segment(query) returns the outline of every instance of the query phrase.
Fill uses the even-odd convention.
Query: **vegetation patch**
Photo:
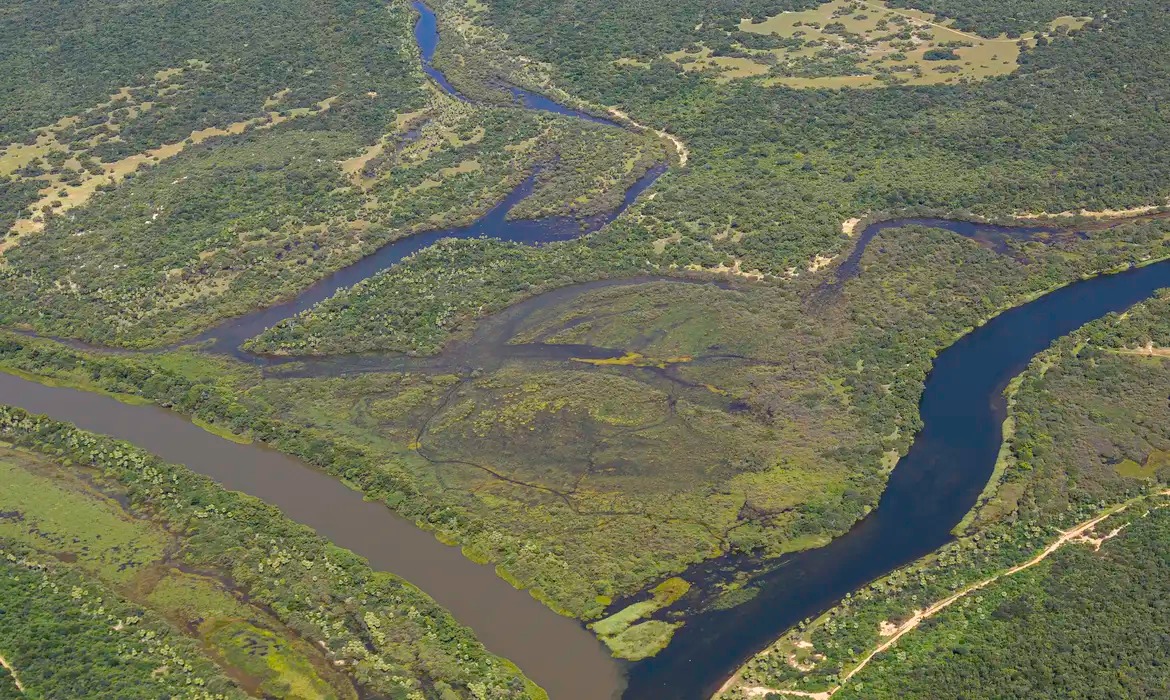
[[[676,629],[682,626],[682,623],[672,623],[655,620],[651,620],[630,626],[612,637],[601,637],[603,641],[610,647],[615,657],[636,661],[653,656],[668,646]]]
[[[664,57],[683,69],[725,80],[766,75],[765,84],[804,88],[878,87],[887,85],[952,83],[1007,74],[1017,69],[1020,49],[1033,47],[1041,39],[1048,41],[1047,32],[1030,32],[1012,37],[986,37],[949,27],[946,19],[916,10],[895,8],[876,0],[832,0],[813,9],[787,12],[758,21],[745,19],[714,48],[700,41]],[[1071,18],[1067,23],[1052,23],[1064,32],[1084,26],[1088,19]]]
[[[0,683],[0,697],[13,700],[30,697],[64,697],[81,699],[169,697],[186,700],[241,700],[248,697],[232,680],[200,653],[197,644],[179,634],[157,614],[131,602],[67,564],[42,556],[11,540],[4,540],[4,550],[0,555],[0,597],[5,602],[0,629],[0,655],[4,660]]]
[[[668,645],[675,631],[682,623],[672,623],[656,620],[639,621],[674,603],[689,590],[691,584],[682,578],[674,577],[663,582],[651,590],[651,599],[633,604],[610,616],[592,623],[590,627],[611,650],[615,657],[634,661],[653,656]]]
[[[7,485],[0,506],[5,516],[0,522],[0,538],[30,548],[76,567],[132,601],[149,606],[156,614],[187,626],[221,663],[225,674],[236,679],[247,690],[261,689],[274,698],[353,698],[352,689],[340,693],[322,678],[309,660],[317,653],[303,642],[294,647],[289,638],[250,623],[248,619],[261,620],[288,635],[276,620],[238,599],[213,579],[186,574],[169,563],[168,552],[176,546],[171,536],[146,518],[134,518],[123,507],[78,476],[22,453],[6,449],[0,457],[0,474]],[[265,645],[253,644],[246,654],[215,631],[226,624],[236,625],[265,641]]]

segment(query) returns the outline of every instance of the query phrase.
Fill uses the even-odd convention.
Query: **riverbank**
[[[52,387],[0,373],[0,393],[7,404],[69,422],[87,430],[125,440],[163,458],[214,479],[225,488],[249,494],[278,507],[287,517],[313,528],[326,539],[367,559],[373,568],[398,574],[424,591],[463,624],[471,628],[490,651],[515,661],[556,698],[587,700],[611,696],[619,686],[617,671],[598,641],[573,621],[556,615],[497,576],[491,567],[473,563],[423,530],[331,476],[267,447],[230,441],[213,435],[174,413],[155,406],[127,404],[102,395],[64,387]],[[524,635],[513,634],[517,628],[527,630]]]
[[[1003,578],[1012,576],[1041,563],[1061,548],[1071,543],[1084,544],[1098,551],[1104,542],[1117,536],[1124,528],[1124,524],[1099,537],[1089,536],[1099,524],[1133,506],[1145,502],[1154,497],[1170,495],[1170,490],[1163,490],[1151,495],[1135,498],[1107,509],[1102,513],[1061,532],[1055,540],[1029,560],[976,582],[945,598],[930,605],[923,610],[915,610],[909,619],[897,625],[883,623],[881,633],[886,640],[865,654],[860,661],[846,672],[838,684],[827,690],[815,692],[741,684],[740,679],[742,671],[738,672],[721,687],[715,697],[720,698],[734,697],[737,691],[749,698],[771,694],[827,700],[837,694],[852,678],[865,669],[875,657],[895,646],[902,637],[916,629],[924,622],[962,599],[991,585]]]
[[[369,496],[387,501],[409,517],[422,521],[441,535],[444,540],[458,542],[470,548],[469,552],[478,559],[507,562],[498,551],[480,549],[483,539],[475,539],[468,529],[454,529],[431,514],[443,511],[431,509],[436,504],[448,509],[451,505],[431,503],[432,495],[411,492],[418,487],[405,480],[395,483],[386,481],[387,465],[401,465],[403,475],[409,470],[418,468],[401,463],[402,454],[380,448],[373,450],[373,446],[396,440],[396,429],[392,424],[372,431],[366,426],[369,419],[358,415],[344,419],[339,415],[331,415],[333,402],[340,402],[350,407],[372,405],[385,401],[387,378],[373,376],[358,383],[351,379],[335,386],[330,383],[328,376],[356,371],[367,372],[380,372],[435,373],[439,376],[464,366],[469,371],[477,366],[488,373],[484,378],[488,382],[492,381],[497,352],[496,345],[482,346],[473,342],[465,349],[466,353],[462,359],[456,359],[454,367],[444,364],[454,358],[432,357],[409,358],[397,357],[386,357],[381,362],[377,356],[362,358],[340,358],[337,365],[329,365],[329,358],[322,358],[322,364],[316,366],[317,370],[324,373],[320,379],[313,379],[300,384],[281,379],[282,373],[302,371],[295,362],[290,364],[287,370],[277,367],[267,380],[263,374],[253,370],[237,379],[230,379],[230,373],[221,368],[213,375],[224,382],[221,386],[209,388],[201,387],[196,393],[208,397],[205,406],[181,404],[184,396],[191,395],[191,390],[181,383],[177,383],[172,393],[160,394],[158,399],[183,405],[183,411],[199,416],[236,434],[246,434],[250,432],[258,438],[283,449],[290,450],[316,459],[321,452],[319,448],[305,449],[314,443],[309,441],[323,440],[326,444],[336,444],[337,435],[341,432],[348,436],[344,444],[351,446],[362,445],[362,452],[352,453],[343,452],[331,459],[319,463],[333,474],[345,479]],[[546,361],[560,357],[567,363],[574,357],[585,357],[586,347],[581,345],[549,345],[539,346],[509,343],[510,334],[523,329],[528,318],[555,318],[556,314],[576,308],[581,310],[571,312],[569,319],[575,318],[578,313],[596,313],[617,319],[629,316],[622,313],[611,316],[604,305],[596,306],[598,302],[620,290],[623,285],[612,283],[599,283],[580,289],[563,289],[510,310],[497,319],[487,322],[484,327],[485,332],[496,333],[490,329],[497,327],[504,333],[491,342],[504,344],[498,347],[507,347],[512,361]],[[907,246],[904,253],[917,261],[921,256],[917,249],[927,242],[932,246],[940,246],[940,250],[962,250],[963,254],[973,256],[966,265],[977,265],[971,269],[971,274],[979,278],[987,276],[978,272],[978,265],[992,264],[1010,266],[1003,269],[1016,269],[1015,264],[977,246],[961,243],[961,239],[937,232],[926,236],[919,234],[907,237],[893,237],[883,242],[883,255],[877,259],[890,268],[868,268],[868,275],[877,275],[873,279],[855,278],[850,282],[854,289],[872,286],[877,280],[884,280],[880,286],[897,285],[898,274],[907,274],[918,279],[921,273],[915,272],[914,264],[898,258],[897,245]],[[64,367],[84,368],[83,373],[96,373],[103,364],[108,365],[109,377],[132,377],[141,372],[144,377],[153,376],[150,384],[158,384],[162,378],[152,361],[146,361],[152,356],[112,356],[102,363],[80,357],[69,358],[67,354],[59,355],[43,341],[37,341],[42,345],[25,357],[49,358],[56,356]],[[513,481],[544,484],[563,494],[568,493],[569,489],[547,481],[547,476],[534,480],[530,475],[519,478],[521,473],[516,471],[525,465],[513,459],[497,463],[492,470],[498,474],[503,474]],[[718,304],[725,304],[744,295],[745,291],[731,292],[703,291],[703,287],[692,285],[697,295],[693,302],[708,310],[718,307],[712,305],[716,297],[707,298],[701,295],[717,295]],[[729,410],[731,405],[740,395],[736,389],[725,398],[704,389],[693,396],[679,393],[685,385],[674,382],[676,398],[685,396],[688,401],[697,401],[700,394],[720,401]],[[291,400],[289,407],[277,410],[274,405],[248,416],[248,405],[257,400],[269,401],[287,393],[287,397],[280,400],[287,402]],[[650,346],[642,354],[648,357],[667,357],[687,355],[701,359],[703,352],[686,348],[678,348],[668,353],[656,352]],[[668,286],[662,290],[670,295],[674,315],[690,307],[684,302],[691,294],[681,294],[677,291],[671,291]],[[531,585],[532,578],[521,578],[527,573],[530,577],[534,570],[522,568],[508,568],[516,564],[504,563],[505,570],[513,579]],[[654,368],[628,367],[600,367],[589,371],[620,372],[634,376]],[[629,285],[631,299],[640,298],[650,302],[654,297],[648,297],[646,292],[652,285],[653,281],[642,281],[647,286]],[[499,507],[489,512],[464,510],[465,513],[473,513],[478,520],[471,521],[481,527],[499,512]],[[635,518],[646,520],[646,514],[632,514],[627,518],[613,515],[603,518],[611,529],[616,525]],[[474,385],[466,380],[455,387],[450,384],[441,385],[442,393],[434,396],[454,396],[453,392]],[[688,623],[679,632],[671,647],[690,638],[697,627]],[[734,345],[744,341],[738,340],[733,326],[719,331],[720,338]],[[426,383],[406,383],[403,388],[411,392],[422,390],[434,392],[438,385],[427,388],[431,381],[426,379]],[[452,461],[441,461],[431,468],[438,478],[444,478],[444,473],[450,473]],[[620,357],[630,350],[615,343],[606,355],[594,355],[598,357]],[[559,517],[570,522],[593,522],[579,513],[569,512]],[[801,341],[795,336],[790,336],[784,346],[796,348],[815,346]],[[500,523],[500,531],[523,532],[516,527],[525,527],[525,523],[506,524]],[[526,334],[537,333],[537,338],[557,333],[555,324],[546,331],[529,330]],[[711,590],[712,581],[700,576],[694,580],[704,585],[695,587],[700,590]],[[301,416],[292,409],[293,404],[312,409],[312,416]],[[428,408],[425,401],[420,407],[421,415],[429,416],[428,421],[434,420],[434,408]],[[495,478],[485,481],[495,494],[504,493]],[[685,527],[685,523],[678,523],[678,508],[673,513],[675,524],[664,523],[655,527]],[[761,308],[754,294],[742,300],[748,307]],[[486,462],[482,453],[462,458],[463,462]],[[726,634],[737,630],[737,622],[730,618],[725,624]],[[685,370],[689,373],[702,369],[704,363],[688,363]],[[445,399],[434,407],[440,410],[449,405],[457,407],[458,403]],[[362,467],[366,460],[383,465],[380,469]],[[654,327],[651,319],[641,315],[647,329]],[[915,331],[913,326],[907,326],[905,330],[920,337],[923,331]],[[1005,281],[1005,290],[1014,288],[1020,283]],[[569,505],[578,505],[578,509],[582,510],[576,500],[579,496],[573,495],[569,500]],[[976,323],[982,315],[962,324],[964,328]],[[776,330],[776,337],[783,337],[792,331]],[[638,555],[636,551],[619,553],[619,557]],[[892,480],[899,478],[901,464],[892,475]],[[595,337],[603,345],[608,344],[604,335]],[[759,355],[760,350],[749,350],[745,356]],[[824,381],[819,378],[823,370],[818,370],[813,378],[818,382]],[[103,381],[97,385],[117,388],[119,384],[107,384]],[[738,318],[741,312],[727,314],[728,319]],[[416,432],[412,428],[409,439],[417,441]],[[665,658],[671,657],[673,651],[669,648],[663,653]],[[601,474],[591,477],[594,482],[600,484]],[[760,328],[759,323],[753,322],[744,327]],[[832,577],[832,568],[828,567],[823,575]],[[929,355],[923,358],[925,367],[929,367]],[[673,497],[676,506],[680,501],[677,492]],[[810,320],[816,328],[820,326],[816,318]],[[880,320],[880,325],[890,325],[890,320]],[[760,287],[757,294],[766,294],[766,288]],[[403,477],[391,471],[392,478],[399,479]],[[581,295],[586,291],[602,297]],[[428,455],[434,455],[433,444],[428,450]],[[1018,267],[1026,272],[1036,267]],[[755,605],[749,601],[746,609],[751,610]],[[627,480],[623,488],[628,492],[630,485]],[[648,665],[659,662],[653,659],[643,664]],[[542,582],[541,586],[546,595],[552,589],[544,588]],[[576,327],[576,321],[569,320],[570,327]],[[727,379],[715,379],[716,386]],[[180,380],[181,373],[173,380],[177,382],[189,380]],[[547,508],[546,504],[540,503],[534,507]],[[870,363],[871,368],[875,370],[881,366]],[[213,377],[211,373],[203,372],[207,379]],[[500,470],[501,465],[510,471],[506,473]],[[876,300],[868,299],[866,308]],[[708,459],[712,448],[709,444],[707,449]],[[577,632],[582,632],[587,640],[589,635],[577,628]],[[704,617],[701,613],[697,619],[701,623]],[[676,373],[681,370],[663,368]],[[548,682],[540,678],[541,683],[547,686]],[[25,371],[29,371],[30,366],[23,365]],[[461,508],[467,509],[468,505],[460,504]],[[968,317],[961,314],[955,319]],[[756,440],[750,440],[754,444],[761,444]],[[1127,235],[1118,240],[1128,240]],[[578,343],[586,338],[577,338]],[[598,410],[590,406],[589,411]],[[422,532],[424,538],[431,537]],[[957,279],[962,279],[963,275],[959,274]],[[852,298],[848,292],[845,298]],[[520,573],[515,577],[511,572]],[[700,449],[698,457],[704,453]],[[636,674],[641,666],[635,668]],[[1079,275],[1069,274],[1074,278]],[[322,425],[323,418],[327,424]],[[404,445],[408,440],[403,438]]]
[[[960,683],[948,697],[991,697],[997,685],[1016,682],[995,672],[975,682],[971,669],[1039,647],[1047,651],[1034,661],[1046,668],[1066,668],[1082,682],[1117,658],[1131,658],[1139,667],[1141,654],[1129,640],[1161,626],[1156,620],[1129,631],[1133,622],[1105,614],[1106,600],[1080,601],[1068,586],[1093,585],[1098,576],[1112,575],[1116,587],[1145,575],[1143,565],[1124,552],[1136,547],[1161,551],[1166,545],[1164,526],[1146,523],[1151,513],[1165,506],[1169,436],[1163,418],[1170,367],[1160,359],[1119,352],[1144,337],[1167,343],[1167,297],[1163,292],[1130,308],[1125,313],[1103,317],[1058,340],[1014,380],[1010,421],[1020,427],[1000,452],[1008,456],[981,496],[975,513],[959,538],[921,560],[861,588],[814,621],[801,623],[739,671],[741,690],[725,697],[742,697],[743,688],[762,688],[786,694],[842,693],[849,698],[915,696],[942,675]],[[1039,637],[1058,627],[1067,647],[1052,648]],[[1044,675],[1029,675],[1026,681],[1037,695],[1046,695]],[[1114,646],[1104,658],[1092,650],[1102,648],[1094,638],[1112,636]],[[865,667],[864,685],[842,684],[842,673],[853,679]],[[1059,551],[1064,552],[1058,565],[1033,574]],[[1092,555],[1066,551],[1069,543],[1083,543]],[[1115,589],[1102,581],[1099,598],[1116,597]],[[871,653],[891,649],[896,634],[901,639],[898,654]],[[920,620],[938,616],[946,618],[923,630]],[[1119,685],[1137,694],[1137,686],[1122,678]],[[1157,677],[1155,668],[1128,677]],[[1040,584],[1055,578],[1065,583]]]

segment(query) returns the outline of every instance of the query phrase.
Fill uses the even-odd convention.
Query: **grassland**
[[[152,611],[139,607],[67,565],[45,558],[8,541],[0,558],[0,589],[4,602],[0,640],[3,672],[0,676],[0,698],[18,700],[29,697],[109,698],[114,697],[142,700],[165,697],[188,700],[241,700],[248,696],[214,664],[209,661],[193,641],[183,637]]]
[[[179,629],[188,630],[221,668],[245,690],[273,697],[302,699],[321,698],[336,700],[357,697],[351,684],[339,675],[315,648],[302,640],[265,610],[246,603],[240,590],[232,588],[223,574],[218,577],[193,573],[171,556],[180,545],[179,539],[148,518],[132,516],[120,503],[94,486],[96,474],[72,473],[28,453],[3,448],[0,452],[0,476],[6,484],[0,506],[6,517],[0,524],[0,540],[24,546],[41,555],[62,561],[115,590],[117,594],[167,619]]]
[[[944,18],[914,9],[895,9],[880,1],[832,0],[813,9],[787,12],[758,21],[743,18],[729,48],[714,51],[700,41],[664,56],[682,69],[720,80],[767,76],[764,84],[803,88],[867,88],[904,84],[916,85],[951,84],[1009,74],[1017,68],[1021,46],[1029,49],[1052,32],[1080,29],[1090,18],[1062,17],[1052,21],[1048,32],[1029,32],[1018,36],[989,38],[956,29]],[[638,65],[627,59],[620,65]]]
[[[669,644],[674,631],[684,623],[655,620],[639,621],[657,611],[672,604],[688,592],[690,585],[686,580],[676,577],[662,582],[651,590],[651,596],[648,600],[632,604],[605,618],[590,625],[599,638],[611,648],[614,656],[634,661],[653,656]]]
[[[832,257],[850,246],[840,224],[851,219],[912,211],[955,216],[1005,217],[1029,211],[1124,209],[1166,202],[1164,137],[1152,138],[1165,124],[1150,108],[1166,80],[1156,45],[1166,31],[1164,13],[1148,0],[1115,11],[1078,0],[1038,0],[1025,6],[1000,0],[896,0],[886,3],[890,12],[930,11],[936,24],[904,28],[933,35],[939,44],[955,41],[1019,52],[1007,74],[964,81],[965,60],[922,61],[930,68],[922,83],[875,80],[846,56],[841,65],[827,62],[801,79],[807,89],[766,82],[788,77],[773,52],[786,54],[785,38],[742,30],[776,17],[779,11],[816,12],[825,4],[811,0],[777,4],[755,0],[714,5],[696,0],[662,3],[640,0],[618,6],[595,0],[551,7],[534,0],[498,0],[472,12],[462,0],[435,2],[441,19],[456,15],[476,26],[475,42],[462,42],[457,33],[437,59],[450,48],[449,75],[461,86],[486,73],[555,94],[570,93],[591,103],[620,109],[641,123],[675,134],[690,150],[687,166],[658,181],[655,196],[633,211],[667,256],[657,260],[644,248],[636,253],[667,268],[673,263],[756,271],[774,278],[808,270],[819,257]],[[729,80],[682,69],[666,57],[684,49],[713,59],[760,60],[759,67],[781,72]],[[846,23],[863,14],[877,22],[877,10],[859,9],[835,21]],[[876,89],[826,88],[824,80],[864,84]],[[461,76],[459,54],[470,56],[467,76]],[[955,46],[956,56],[975,48]],[[687,260],[704,254],[714,260]]]

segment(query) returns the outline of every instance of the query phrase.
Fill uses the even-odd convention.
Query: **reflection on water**
[[[1080,281],[1001,314],[940,353],[927,380],[920,407],[923,426],[908,454],[897,463],[877,509],[844,535],[823,547],[782,557],[752,583],[761,591],[754,599],[732,610],[704,612],[690,617],[667,648],[656,657],[632,665],[624,698],[628,700],[706,700],[744,661],[802,619],[815,616],[858,587],[936,549],[951,539],[950,531],[975,502],[991,474],[1002,439],[1001,428],[1007,409],[1002,393],[1009,380],[1023,370],[1034,355],[1077,328],[1108,313],[1123,310],[1170,284],[1170,260],[1145,267]],[[749,564],[743,558],[704,564],[683,576],[693,580],[716,572],[720,563],[733,568]]]

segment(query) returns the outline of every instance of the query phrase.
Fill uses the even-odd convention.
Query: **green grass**
[[[72,388],[104,395],[122,402],[133,405],[148,405],[154,403],[150,400],[133,394],[109,391],[94,383],[79,376],[68,377],[64,378],[52,377],[27,372],[9,367],[0,367],[0,371],[15,376],[51,387],[57,387]]]
[[[233,432],[229,429],[198,417],[192,417],[192,423],[204,430],[210,433],[235,443],[240,444],[251,444],[253,441],[252,437],[238,434]]]
[[[676,629],[682,626],[682,623],[671,623],[655,620],[652,620],[630,626],[615,636],[602,638],[604,642],[610,647],[614,656],[632,661],[636,661],[655,655],[669,644]]]
[[[1159,465],[1157,460],[1151,460],[1144,464],[1139,463],[1131,459],[1124,459],[1116,467],[1117,473],[1122,476],[1128,478],[1142,480],[1148,480],[1154,478],[1157,469]]]
[[[184,572],[168,563],[168,554],[176,540],[154,522],[129,514],[120,504],[94,487],[82,476],[85,472],[53,465],[26,453],[0,447],[0,479],[5,485],[0,494],[0,537],[56,557],[158,613],[206,644],[227,673],[247,687],[261,688],[268,696],[302,700],[352,697],[352,689],[345,684],[330,685],[309,660],[318,653],[281,626],[270,614],[239,599],[218,579]]]
[[[217,579],[170,569],[154,584],[146,598],[148,603],[189,624],[218,618],[245,617],[255,614],[255,610],[235,597]]]
[[[633,661],[652,656],[669,644],[674,632],[681,624],[650,620],[640,623],[636,622],[677,601],[690,590],[690,583],[680,577],[672,577],[652,588],[652,599],[635,603],[608,617],[591,624],[591,628],[611,650],[614,656]]]
[[[302,654],[293,649],[288,640],[272,631],[242,620],[214,620],[203,625],[207,640],[232,666],[257,679],[262,679],[260,690],[266,694],[291,700],[325,700],[338,697],[336,691],[319,676],[317,671]]]
[[[169,539],[158,528],[127,516],[117,503],[101,495],[81,481],[64,474],[46,475],[29,471],[21,464],[28,461],[5,449],[0,455],[0,479],[6,485],[0,493],[0,510],[8,514],[0,523],[0,535],[66,559],[75,559],[79,566],[112,585],[127,585],[145,567],[163,558]]]

